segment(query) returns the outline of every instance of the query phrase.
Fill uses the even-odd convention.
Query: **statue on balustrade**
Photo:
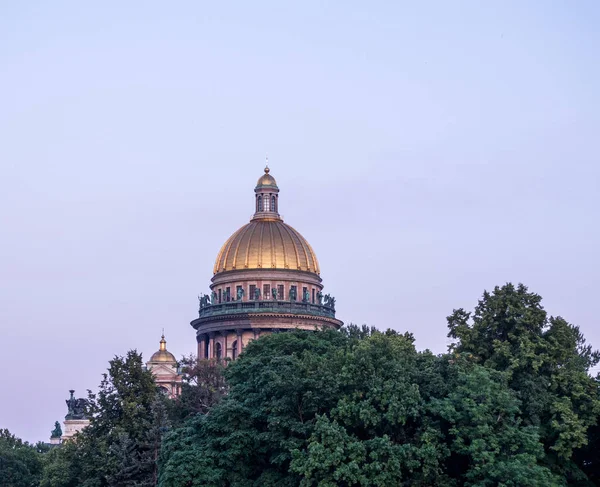
[[[319,305],[323,305],[323,293],[320,291],[318,291],[317,294],[317,300]]]
[[[211,296],[211,304],[213,305],[217,304],[217,293],[214,291],[212,291]]]
[[[70,398],[65,401],[68,407],[68,412],[64,419],[86,419],[86,410],[88,406],[88,400],[81,398],[74,398],[74,390],[70,390]]]
[[[237,289],[236,298],[237,301],[241,301],[243,297],[244,293],[244,289],[241,287]]]
[[[254,300],[257,300],[257,302],[260,298],[260,291],[258,287],[254,289]]]
[[[51,438],[60,438],[62,435],[62,429],[59,422],[57,421],[56,420],[54,430],[52,430],[51,434]]]
[[[207,295],[203,294],[204,295],[198,296],[200,308],[201,309],[210,305],[211,304],[210,299],[211,298]],[[213,291],[213,295],[215,294]]]
[[[305,290],[303,294],[303,301],[304,303],[308,303],[310,300],[310,294],[308,290]]]
[[[290,290],[290,300],[292,301],[296,301],[297,297],[297,292],[295,287],[292,287]]]
[[[277,292],[277,288],[273,287],[272,290],[272,294],[273,300],[277,300],[278,293]]]

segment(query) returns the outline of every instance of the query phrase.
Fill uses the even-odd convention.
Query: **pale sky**
[[[280,188],[280,208],[285,220],[308,239],[319,258],[326,291],[337,298],[338,317],[343,321],[413,332],[417,348],[444,352],[448,343],[445,317],[458,307],[473,309],[483,290],[509,281],[522,282],[544,297],[545,309],[579,325],[590,342],[600,347],[598,320],[599,265],[600,155],[600,3],[596,1],[456,1],[428,2],[97,2],[2,2],[0,9],[0,354],[0,425],[28,440],[47,440],[55,420],[63,421],[69,389],[96,389],[109,359],[135,347],[147,357],[156,350],[164,326],[169,349],[178,357],[196,350],[195,333],[188,323],[197,316],[197,294],[207,292],[219,246],[253,213],[253,190],[267,156]]]

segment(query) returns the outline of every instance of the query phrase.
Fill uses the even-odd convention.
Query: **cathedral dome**
[[[160,362],[175,363],[177,362],[173,354],[167,351],[161,351],[159,350],[152,355],[149,361],[150,362]]]
[[[177,362],[173,354],[166,350],[166,341],[163,334],[160,342],[160,346],[159,351],[155,352],[150,358],[149,362],[155,362],[170,363],[174,364]]]
[[[307,240],[296,230],[279,219],[256,218],[235,232],[225,243],[218,254],[214,268],[214,274],[227,271],[250,269],[275,269],[298,270],[320,274],[320,270],[316,255]]]
[[[311,246],[300,233],[283,221],[279,213],[279,189],[267,165],[254,190],[254,213],[250,221],[230,236],[221,248],[216,258],[210,286],[210,295],[199,295],[198,317],[190,323],[196,331],[199,358],[212,360],[235,359],[243,352],[250,341],[259,339],[262,335],[296,329],[311,331],[326,329],[338,329],[344,324],[335,317],[335,298],[328,294],[323,294],[323,287],[318,260]]]

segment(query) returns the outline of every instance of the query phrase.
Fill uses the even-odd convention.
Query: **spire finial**
[[[162,330],[162,334],[160,342],[160,351],[165,351],[166,349],[166,341],[164,335],[164,327]]]
[[[270,169],[269,170],[268,159],[268,155],[266,158],[266,165],[264,171],[267,175],[269,173]]]

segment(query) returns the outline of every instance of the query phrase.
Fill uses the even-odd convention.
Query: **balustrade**
[[[204,304],[199,310],[199,317],[204,318],[218,315],[243,313],[262,312],[297,313],[335,318],[335,310],[333,306],[324,304],[315,304],[308,302],[299,301],[269,300],[258,300],[256,301],[234,301],[222,303],[210,304]]]

